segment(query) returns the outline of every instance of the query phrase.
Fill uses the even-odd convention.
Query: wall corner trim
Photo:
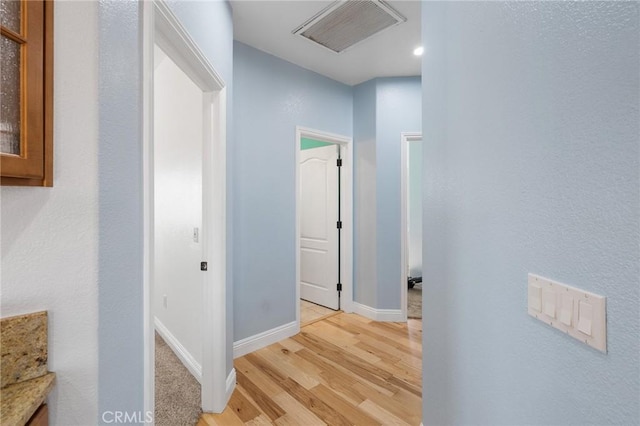
[[[358,314],[375,321],[388,322],[406,322],[406,318],[404,317],[402,309],[377,309],[355,302],[354,301],[352,307],[354,313]]]
[[[199,383],[202,381],[202,367],[188,351],[168,329],[164,325],[157,317],[154,317],[154,322],[155,328],[158,333]],[[235,370],[234,372],[234,378],[235,376]]]
[[[225,401],[225,405],[227,405],[229,401],[236,386],[236,369],[232,368],[226,380],[226,388]]]
[[[299,324],[296,320],[292,322],[288,323],[260,333],[234,342],[233,353],[234,359],[242,356],[299,333],[300,329]]]

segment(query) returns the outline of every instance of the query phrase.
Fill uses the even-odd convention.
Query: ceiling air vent
[[[344,1],[336,1],[293,31],[293,34],[300,35],[333,51],[339,53],[387,28],[406,21],[405,17],[400,14],[382,0],[348,0]]]

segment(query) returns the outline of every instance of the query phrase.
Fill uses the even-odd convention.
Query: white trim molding
[[[226,86],[224,81],[211,64],[168,5],[165,0],[154,0],[155,37],[154,42],[171,57],[174,62],[179,65],[188,76],[201,88],[207,87],[211,90],[219,90]]]
[[[260,333],[234,342],[234,359],[242,356],[297,334],[300,330],[299,321],[294,321],[289,323],[288,323]]]
[[[354,169],[353,138],[299,126],[296,126],[295,149],[295,185],[296,189],[295,202],[296,231],[295,236],[296,258],[296,322],[299,328],[300,318],[300,306],[299,302],[300,296],[300,241],[301,229],[300,206],[300,146],[302,137],[339,145],[342,149],[343,168],[341,190],[342,227],[341,250],[341,275],[340,279],[342,283],[341,304],[340,309],[347,313],[353,312],[353,234],[354,230],[353,213],[353,175]]]
[[[403,309],[378,309],[370,307],[366,305],[361,304],[357,302],[353,302],[353,312],[360,315],[375,321],[386,322],[406,322],[406,310],[403,314]]]
[[[226,394],[225,398],[227,404],[230,399],[234,390],[235,390],[236,382],[236,372],[235,368],[232,368],[232,369],[227,377],[226,382]]]
[[[156,316],[154,319],[155,329],[162,338],[189,371],[201,384],[202,380],[202,367],[189,352]]]

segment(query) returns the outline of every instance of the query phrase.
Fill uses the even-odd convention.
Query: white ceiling
[[[291,34],[293,30],[333,2],[310,0],[284,1],[258,0],[254,1],[240,0],[232,0],[234,28],[234,39],[310,70],[349,85],[354,85],[376,77],[403,76],[418,76],[421,71],[421,59],[413,55],[413,50],[420,45],[421,30],[420,25],[420,1],[386,1],[406,18],[406,22],[389,28],[354,46],[341,54],[337,54],[298,35]]]

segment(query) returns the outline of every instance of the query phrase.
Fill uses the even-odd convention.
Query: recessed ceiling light
[[[420,47],[418,47],[413,51],[414,55],[419,56],[423,55],[424,49],[421,45]]]

